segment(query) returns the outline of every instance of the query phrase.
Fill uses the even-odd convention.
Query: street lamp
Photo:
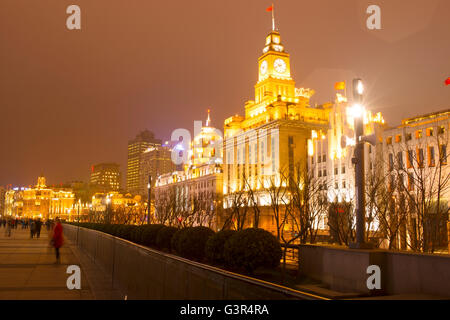
[[[354,104],[351,110],[352,115],[354,118],[355,140],[356,144],[354,154],[354,158],[352,158],[352,163],[355,164],[355,180],[356,202],[356,243],[350,243],[350,248],[358,249],[367,248],[371,248],[370,244],[365,243],[365,181],[364,177],[365,173],[364,166],[364,143],[361,139],[364,135],[364,123],[363,125],[364,108],[362,104],[362,96],[364,92],[364,87],[361,79],[353,79],[353,96]]]
[[[147,224],[150,224],[150,219],[151,201],[151,175],[149,175],[148,178],[148,186],[147,184],[148,192],[148,206],[147,204],[148,209],[147,220]]]

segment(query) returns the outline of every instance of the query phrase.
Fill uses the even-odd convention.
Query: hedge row
[[[172,253],[188,259],[211,264],[235,271],[250,274],[259,267],[274,268],[279,265],[282,253],[280,244],[272,234],[262,229],[252,228],[239,231],[227,230],[220,231],[216,233],[209,228],[200,226],[180,229],[159,224],[137,226],[133,225],[102,224],[92,223],[71,223],[83,227],[100,231],[146,246],[159,250]]]

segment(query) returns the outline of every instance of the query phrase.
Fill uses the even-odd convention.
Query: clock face
[[[260,72],[262,75],[266,74],[268,66],[267,61],[263,61],[260,66]]]
[[[286,70],[286,64],[284,60],[279,58],[274,61],[274,69],[279,73],[284,73]]]

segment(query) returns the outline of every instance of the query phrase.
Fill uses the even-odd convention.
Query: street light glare
[[[358,94],[362,95],[364,91],[364,86],[361,80],[359,80],[357,86],[357,90]]]
[[[353,107],[350,108],[350,112],[351,116],[355,118],[359,118],[363,115],[364,111],[364,107],[360,104],[354,104]]]

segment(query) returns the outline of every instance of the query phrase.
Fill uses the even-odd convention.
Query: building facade
[[[307,158],[307,142],[311,137],[312,130],[323,131],[328,129],[330,108],[333,104],[326,104],[314,107],[310,106],[310,98],[314,93],[312,89],[297,88],[291,75],[290,56],[285,50],[278,31],[272,30],[266,38],[265,44],[262,55],[258,59],[259,72],[254,94],[254,100],[245,102],[245,116],[236,115],[224,120],[224,205],[225,209],[235,206],[237,198],[242,198],[240,193],[251,190],[251,201],[253,207],[258,206],[260,217],[258,226],[273,231],[273,219],[269,208],[270,202],[270,195],[265,189],[274,181],[281,181],[281,175],[294,175],[295,166],[305,165]],[[254,222],[249,221],[246,226],[254,226]],[[250,200],[246,199],[246,206]]]
[[[449,140],[450,109],[444,111],[427,114],[403,120],[401,125],[387,129],[383,132],[384,162],[386,181],[386,187],[391,196],[389,204],[389,217],[386,230],[385,230],[393,248],[427,251],[439,250],[448,246],[450,234],[448,232],[450,189],[450,170],[447,158],[447,151]]]
[[[142,167],[141,164],[141,154],[145,152],[148,148],[161,146],[161,140],[155,138],[154,134],[150,131],[146,130],[141,132],[132,140],[128,141],[128,154],[127,167],[126,186],[127,192],[134,194],[139,194],[140,190],[140,175]]]
[[[70,220],[70,216],[74,207],[75,197],[71,189],[59,188],[51,188],[47,187],[45,177],[39,176],[37,185],[33,188],[15,188],[7,190],[5,198],[5,215],[10,216],[24,218],[33,218],[52,219],[59,217],[62,219]]]
[[[6,192],[6,188],[2,187],[0,187],[0,216],[3,216],[5,213],[5,208]]]
[[[101,163],[92,166],[90,181],[90,184],[92,188],[99,192],[119,191],[120,187],[121,178],[120,169],[120,165],[115,163]]]
[[[156,182],[155,189],[155,219],[160,222],[171,224],[178,224],[186,226],[204,225],[212,228],[216,230],[221,229],[217,222],[217,217],[220,213],[222,209],[223,174],[222,165],[222,138],[221,133],[210,125],[211,120],[208,112],[208,117],[205,125],[201,129],[191,142],[187,155],[188,161],[184,166],[184,169],[165,174],[159,176]],[[172,152],[179,152],[175,148]]]

